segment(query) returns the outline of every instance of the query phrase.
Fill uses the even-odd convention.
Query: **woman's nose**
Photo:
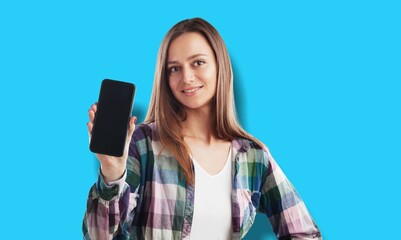
[[[183,73],[183,82],[187,84],[193,82],[195,77],[194,74],[194,73],[191,69],[187,67],[182,69]]]

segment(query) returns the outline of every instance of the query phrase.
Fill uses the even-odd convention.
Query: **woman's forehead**
[[[168,52],[168,61],[180,61],[185,60],[190,57],[195,55],[199,55],[201,54],[209,56],[213,55],[213,51],[205,37],[201,34],[197,32],[189,32],[181,35],[172,41],[169,47]]]

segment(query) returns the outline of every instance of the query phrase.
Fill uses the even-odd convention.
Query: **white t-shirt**
[[[203,240],[207,239],[220,240],[227,240],[232,239],[232,213],[231,209],[232,175],[232,150],[230,149],[227,160],[222,170],[215,175],[208,174],[199,164],[195,159],[192,159],[195,167],[195,189],[194,212],[190,237],[191,240]]]

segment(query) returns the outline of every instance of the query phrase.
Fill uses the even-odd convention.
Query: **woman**
[[[320,233],[298,194],[282,172],[265,146],[241,128],[236,118],[233,91],[233,78],[230,60],[224,43],[216,29],[203,19],[195,18],[179,22],[169,30],[162,42],[158,54],[152,97],[145,121],[135,128],[136,117],[131,118],[125,153],[123,157],[118,158],[97,154],[101,167],[98,180],[90,192],[83,227],[85,239],[242,239],[253,224],[257,211],[267,214],[274,231],[279,239],[320,239]],[[89,114],[88,132],[91,133],[96,106],[92,104]]]

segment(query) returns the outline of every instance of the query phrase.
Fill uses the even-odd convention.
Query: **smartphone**
[[[96,153],[119,157],[123,155],[128,128],[131,115],[135,92],[135,84],[109,79],[104,79],[101,85],[97,107],[97,111],[94,118],[94,124],[92,130],[92,135],[90,143],[90,151]]]

